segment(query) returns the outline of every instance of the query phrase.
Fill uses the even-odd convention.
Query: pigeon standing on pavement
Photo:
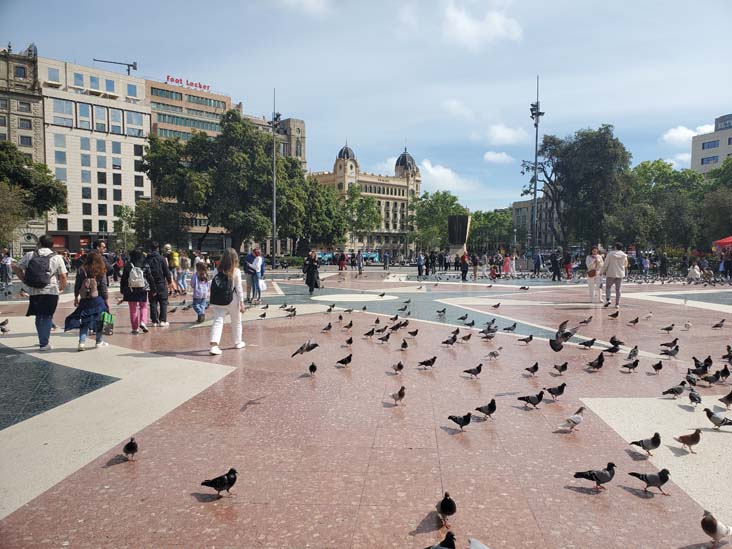
[[[480,373],[481,373],[482,369],[482,363],[476,366],[476,367],[464,370],[463,371],[463,372],[468,374],[473,378],[477,378]]]
[[[568,362],[564,362],[563,364],[558,365],[554,365],[553,368],[559,373],[556,375],[563,375],[564,372],[567,371],[568,367]]]
[[[477,407],[475,410],[484,413],[485,417],[489,417],[493,420],[492,415],[496,410],[496,403],[495,399],[491,399],[489,403],[485,405]]]
[[[456,504],[448,492],[445,492],[443,498],[436,506],[437,513],[442,522],[444,527],[449,528],[448,518],[454,515],[457,509]]]
[[[128,441],[123,448],[123,453],[129,461],[134,461],[134,456],[138,451],[138,444],[133,436]]]
[[[669,480],[670,476],[669,470],[665,468],[656,473],[647,473],[629,472],[628,474],[633,477],[637,478],[645,483],[644,492],[648,492],[649,487],[657,487],[663,495],[670,495],[663,491],[662,486]]]
[[[671,395],[675,399],[683,393],[686,385],[686,381],[681,381],[679,384],[666,390],[662,392],[662,395]]]
[[[681,435],[677,437],[674,437],[674,440],[682,444],[682,446],[689,449],[690,453],[695,454],[692,447],[700,443],[701,435],[701,429],[695,429],[693,433],[685,435]]]
[[[651,450],[655,450],[660,446],[661,442],[661,436],[657,431],[651,438],[633,441],[629,444],[638,446],[644,450],[645,450],[648,456],[652,456]]]
[[[565,422],[559,425],[559,429],[569,429],[570,433],[574,431],[579,425],[583,420],[584,407],[580,407],[574,414],[565,420]]]
[[[732,390],[731,392],[721,398],[717,399],[724,404],[727,410],[729,410],[732,403]]]
[[[539,365],[536,361],[531,367],[523,368],[533,377],[537,373],[539,369]]]
[[[701,522],[701,527],[706,534],[714,540],[713,548],[718,547],[720,541],[732,533],[732,529],[717,520],[711,512],[705,510]]]
[[[312,362],[308,368],[309,372],[309,373],[311,377],[316,373],[317,369],[317,367],[314,362],[313,363]]]
[[[469,412],[463,416],[452,415],[448,416],[449,420],[455,422],[459,427],[462,432],[466,426],[471,422],[471,416],[473,415]]]
[[[552,397],[553,400],[555,400],[560,396],[563,394],[567,384],[563,383],[555,387],[545,388],[544,388]]]
[[[444,539],[440,542],[434,545],[429,546],[424,549],[455,549],[456,547],[455,542],[455,538],[454,534],[449,530],[446,534]]]
[[[517,400],[524,402],[524,405],[527,409],[530,404],[534,409],[536,409],[538,405],[543,400],[544,392],[543,390],[538,393],[534,395],[530,395],[519,397],[518,396]]]
[[[401,387],[398,392],[393,393],[389,396],[394,400],[395,406],[404,399],[405,395],[405,391],[406,391],[404,386],[401,386]]]
[[[706,415],[710,422],[714,424],[714,429],[719,429],[725,426],[732,426],[732,420],[712,411],[708,408],[703,408]]]
[[[220,496],[220,492],[225,491],[230,494],[230,489],[235,485],[237,478],[237,470],[231,467],[227,473],[213,479],[205,480],[201,483],[201,486],[206,486],[212,488],[217,491],[217,496]]]
[[[574,478],[579,478],[589,480],[595,482],[597,490],[605,490],[604,484],[608,483],[613,479],[615,472],[615,463],[609,462],[605,469],[595,470],[590,470],[581,472],[577,472],[574,474]]]

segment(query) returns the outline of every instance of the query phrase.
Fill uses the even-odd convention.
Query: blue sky
[[[347,138],[366,172],[393,173],[393,161],[406,144],[420,166],[424,190],[451,189],[470,209],[499,209],[518,199],[526,178],[520,175],[519,160],[533,158],[533,130],[528,108],[535,95],[535,75],[541,74],[542,133],[568,135],[577,129],[611,122],[635,161],[663,158],[688,167],[691,135],[707,131],[716,116],[732,112],[732,73],[729,69],[728,21],[732,20],[732,1],[708,0],[702,3],[673,0],[590,2],[583,0],[433,0],[371,1],[347,0],[149,1],[129,0],[122,3],[79,0],[72,2],[0,0],[0,42],[12,41],[16,51],[35,41],[41,56],[93,65],[92,57],[139,62],[138,76],[161,80],[169,73],[201,81],[243,103],[248,114],[271,113],[272,89],[276,86],[279,112],[306,120],[309,169],[330,171],[337,152]]]

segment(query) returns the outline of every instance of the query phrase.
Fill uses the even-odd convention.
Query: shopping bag
[[[104,335],[113,335],[114,325],[115,318],[114,315],[108,312],[103,312],[100,317],[100,321],[102,325],[102,331]]]
[[[259,289],[262,293],[263,292],[267,290],[267,286],[265,280],[261,279],[258,280]]]

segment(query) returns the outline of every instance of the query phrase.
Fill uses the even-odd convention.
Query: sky
[[[363,171],[392,175],[396,158],[406,146],[420,167],[423,191],[450,190],[471,210],[502,208],[519,199],[528,178],[521,175],[520,160],[533,159],[534,130],[528,109],[536,94],[536,76],[540,74],[541,134],[568,136],[577,130],[609,123],[632,154],[634,163],[663,158],[678,168],[689,167],[691,136],[712,131],[714,118],[732,112],[732,72],[729,67],[728,22],[732,20],[732,1],[710,0],[700,3],[683,0],[617,0],[610,2],[579,0],[367,0],[139,1],[112,2],[35,0],[0,0],[0,44],[11,41],[16,52],[34,41],[41,56],[94,66],[93,58],[139,62],[137,76],[164,80],[168,74],[202,82],[244,104],[245,113],[271,116],[273,89],[277,89],[277,111],[306,122],[308,170],[331,171],[338,151],[347,140]]]

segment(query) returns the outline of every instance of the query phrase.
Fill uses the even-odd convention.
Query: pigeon
[[[608,315],[608,317],[613,319],[617,319],[619,315],[619,311],[617,311],[613,313]]]
[[[662,361],[659,361],[659,362],[652,364],[652,368],[655,372],[657,374],[663,369],[663,365]]]
[[[567,371],[568,367],[568,362],[564,362],[563,364],[558,365],[554,365],[553,367],[558,373],[558,375],[563,375],[564,372]]]
[[[418,335],[419,329],[417,329],[413,331],[409,331],[408,334],[411,338],[415,338]]]
[[[309,340],[302,344],[291,356],[292,358],[299,354],[303,354],[309,352],[313,350],[319,346],[318,344],[309,339]]]
[[[618,339],[617,338],[614,334],[610,339],[609,341],[611,345],[616,346],[621,346],[625,344],[624,342]]]
[[[491,332],[487,333],[482,333],[481,338],[485,341],[490,341],[495,338],[495,334],[494,332]]]
[[[403,338],[400,348],[403,352],[404,351],[408,349],[408,344],[405,338],[404,340]]]
[[[471,321],[465,323],[465,326],[469,327],[473,327],[475,324],[475,320],[471,320]]]
[[[701,436],[701,429],[695,429],[693,433],[685,435],[681,435],[677,437],[673,437],[675,441],[681,443],[683,447],[689,448],[690,453],[695,454],[692,447],[696,445],[700,442]]]
[[[531,334],[527,337],[523,338],[519,338],[518,341],[521,342],[525,343],[528,345],[533,339],[533,334]]]
[[[379,294],[379,297],[382,298],[387,294],[384,292],[383,292]]]
[[[538,362],[535,362],[531,367],[523,368],[532,376],[536,376],[534,375],[538,372],[539,366]]]
[[[639,361],[640,360],[636,359],[631,362],[622,365],[622,368],[627,368],[628,372],[633,373],[638,366],[639,365]]]
[[[684,330],[687,331],[692,330],[690,329],[694,326],[693,325],[691,322],[687,320],[684,324]]]
[[[397,309],[400,312],[405,312],[409,306],[405,305],[404,306]]]
[[[322,327],[321,333],[326,333],[331,331],[332,327],[332,323],[329,322],[323,329]]]
[[[7,327],[3,326],[0,326],[0,333],[1,333],[5,334],[10,332],[10,331]]]
[[[708,383],[710,388],[714,383],[716,383],[719,381],[721,376],[721,373],[722,372],[718,371],[714,373],[716,374],[711,375],[707,375],[702,377],[702,380]]]
[[[695,387],[697,384],[697,379],[695,375],[690,373],[685,376],[686,381],[690,384],[688,385]]]
[[[169,314],[173,314],[173,313],[177,312],[178,307],[177,306],[172,308],[167,311]]]
[[[8,325],[9,319],[6,319],[1,322],[0,321],[0,326],[4,327]]]
[[[261,319],[265,319],[267,315],[266,311],[264,312],[257,316]]]
[[[461,339],[461,343],[468,343],[472,336],[472,333],[470,333],[463,336],[461,336],[460,341]]]
[[[449,530],[446,534],[444,539],[440,542],[434,545],[429,546],[424,549],[455,549],[455,538],[454,534]]]
[[[683,394],[686,385],[686,381],[681,381],[680,384],[670,388],[662,392],[662,395],[672,395],[674,399]]]
[[[665,468],[656,473],[646,473],[628,472],[629,476],[637,478],[645,483],[644,492],[648,492],[649,487],[657,487],[663,495],[670,495],[663,491],[662,486],[669,480],[670,476],[669,470]]]
[[[591,338],[593,339],[582,341],[584,342],[579,343],[579,345],[586,348],[586,349],[590,349],[595,343],[596,342],[596,338]]]
[[[680,338],[676,337],[675,339],[669,342],[663,343],[660,344],[661,347],[673,348],[673,347],[677,346],[678,340]]]
[[[463,322],[467,320],[468,317],[468,313],[457,318],[458,321],[463,321]]]
[[[639,321],[639,317],[637,317],[632,320],[628,322],[628,325],[633,326],[637,325]]]
[[[494,309],[498,309],[500,307],[501,303],[499,302],[491,306]]]
[[[351,320],[348,324],[344,325],[342,329],[345,330],[351,330],[351,329],[353,326],[353,321]]]
[[[563,383],[555,387],[545,388],[543,389],[545,390],[551,395],[553,400],[555,400],[564,393],[564,391],[566,387],[566,383],[563,382]]]
[[[454,329],[456,330],[451,331],[451,334],[454,335],[458,335],[460,333],[460,329],[458,328]]]
[[[488,356],[489,360],[498,359],[503,348],[502,346],[499,346],[496,350],[489,352],[487,356]]]
[[[701,396],[693,389],[692,389],[689,394],[689,399],[695,408],[697,404],[701,404],[702,402]]]
[[[349,355],[337,361],[336,363],[342,365],[339,367],[345,367],[349,365],[351,363],[352,359],[352,354],[349,354]]]
[[[335,306],[335,304],[331,305],[330,305],[325,312],[327,313],[331,313],[333,310]]]
[[[382,336],[376,339],[379,341],[383,343],[387,343],[389,340],[391,334],[392,333],[388,332]]]
[[[400,361],[397,363],[392,365],[392,369],[394,370],[395,374],[399,374],[404,369],[404,365],[402,361]]]
[[[339,323],[343,321],[343,315],[341,314],[339,314],[337,319]]]
[[[674,330],[675,324],[671,324],[660,329],[663,331],[667,333],[669,333]]]
[[[367,310],[367,307],[368,306],[364,305],[361,310],[364,312],[368,311]]]
[[[469,412],[463,416],[452,415],[448,416],[449,420],[454,422],[459,426],[461,431],[463,431],[463,428],[469,424],[471,420],[471,416],[473,415]]]
[[[138,451],[138,444],[133,436],[124,446],[123,449],[123,453],[129,461],[134,461],[134,456]]]
[[[492,419],[492,415],[496,410],[496,403],[495,399],[491,399],[489,403],[485,405],[477,407],[475,410],[483,413],[486,417],[490,417]]]
[[[639,350],[637,345],[635,345],[631,350],[627,356],[627,360],[634,360],[638,356]]]
[[[638,446],[644,450],[645,450],[648,455],[652,456],[651,450],[655,450],[660,446],[661,442],[661,438],[660,434],[656,432],[651,438],[633,441],[629,444]]]
[[[728,365],[725,365],[720,372],[720,377],[725,383],[730,376],[730,371]]]
[[[457,340],[457,336],[456,335],[452,335],[451,337],[446,340],[442,341],[442,345],[446,345],[450,346],[454,345]]]
[[[408,299],[402,302],[402,303],[407,305],[411,303],[411,298],[408,298]]]
[[[235,485],[237,478],[237,470],[231,467],[228,472],[225,474],[210,480],[204,480],[201,484],[201,486],[206,486],[212,488],[217,491],[217,494],[220,498],[220,492],[225,491],[230,494],[230,489]]]
[[[727,410],[729,410],[732,403],[732,390],[731,392],[721,398],[717,399],[724,404]]]
[[[524,402],[524,406],[528,408],[529,403],[535,410],[538,405],[543,399],[544,392],[543,390],[535,395],[530,395],[519,397],[518,396],[517,400]]]
[[[345,313],[349,314],[353,312],[353,309],[351,308],[346,308],[348,309],[344,309],[344,313]]]
[[[613,354],[615,354],[619,352],[620,351],[620,347],[617,345],[612,346],[612,347],[604,349],[603,350],[602,352]]]
[[[374,321],[374,325],[378,325],[380,324],[380,320],[377,316]]]
[[[401,387],[398,392],[393,393],[389,396],[394,400],[396,406],[399,402],[403,400],[405,396],[405,391],[406,391],[404,386],[401,386]]]
[[[660,352],[660,355],[665,356],[671,357],[675,357],[679,352],[679,347],[678,345],[671,349],[665,349]]]
[[[650,320],[653,316],[653,312],[652,311],[645,315],[644,314],[643,320],[646,321]]]
[[[722,319],[722,320],[712,326],[712,329],[719,329],[723,328],[724,324],[726,319]]]
[[[317,369],[317,367],[314,362],[309,365],[308,370],[311,377],[316,373]]]
[[[448,492],[444,492],[444,497],[436,506],[437,513],[440,518],[442,522],[444,527],[449,527],[448,518],[456,513],[456,504]]]
[[[510,332],[514,332],[517,326],[517,324],[515,321],[512,325],[507,327],[503,328],[503,331]]]
[[[615,463],[609,462],[605,469],[595,470],[590,470],[582,472],[577,472],[574,474],[574,478],[579,478],[589,480],[595,482],[597,490],[605,490],[605,487],[601,485],[608,483],[613,479],[615,472]]]
[[[586,326],[590,324],[593,318],[592,314],[591,316],[588,317],[579,322],[580,325]]]
[[[705,408],[704,411],[709,421],[713,423],[715,427],[713,428],[718,429],[724,426],[732,426],[732,420],[714,412],[708,408]]]
[[[282,304],[279,308],[280,309],[285,309],[287,308],[287,304],[286,302]]]
[[[590,369],[598,370],[603,367],[604,361],[604,354],[601,352],[596,359],[592,361],[587,363],[587,367]]]
[[[468,374],[472,377],[477,378],[480,373],[481,373],[482,369],[482,363],[476,366],[476,367],[464,370],[463,371],[463,372]]]
[[[437,356],[433,356],[432,358],[422,361],[418,363],[418,366],[422,366],[424,369],[433,367],[436,361]]]
[[[390,321],[394,322],[398,320],[400,315],[396,314],[394,316],[389,318]]]
[[[438,310],[437,309],[436,314],[439,316],[444,316],[446,313],[446,308],[442,308],[444,309]]]
[[[549,342],[550,348],[555,352],[559,352],[563,349],[564,343],[561,339],[550,339]]]
[[[368,332],[364,333],[364,337],[369,338],[373,337],[375,330],[374,328],[371,328]]]
[[[579,425],[583,420],[584,407],[580,407],[574,414],[565,420],[565,422],[558,426],[561,429],[569,429],[569,432],[573,432]]]
[[[718,547],[720,541],[732,533],[732,529],[717,520],[711,512],[705,510],[701,522],[701,526],[705,534],[714,540],[714,544],[712,545],[712,549]]]
[[[353,342],[353,339],[354,338],[350,337],[345,341],[345,346],[348,347],[350,347],[351,346]]]
[[[375,329],[375,333],[382,334],[385,332],[389,329],[389,326],[386,326],[386,325],[379,329]]]

